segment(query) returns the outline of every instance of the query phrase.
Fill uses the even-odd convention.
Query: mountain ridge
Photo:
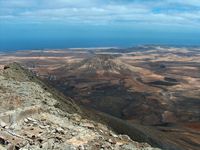
[[[82,113],[79,107],[70,99],[66,100],[66,97],[63,97],[49,87],[36,77],[29,71],[24,69],[19,64],[15,63],[2,68],[4,69],[0,71],[0,92],[1,96],[0,101],[1,104],[0,109],[0,149],[18,149],[22,150],[29,149],[68,149],[89,149],[93,150],[98,149],[145,149],[147,150],[154,149],[147,144],[135,142],[125,135],[118,135],[105,125],[88,119],[81,116]]]

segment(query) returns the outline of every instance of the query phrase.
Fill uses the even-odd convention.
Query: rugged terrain
[[[33,71],[41,79],[57,89],[65,95],[74,99],[76,103],[91,113],[95,113],[100,114],[101,118],[108,122],[110,126],[120,133],[126,133],[133,139],[140,141],[144,141],[156,146],[166,149],[185,149],[198,150],[200,145],[200,60],[200,48],[196,47],[142,46],[124,49],[74,49],[58,50],[26,51],[21,51],[14,53],[1,55],[0,63],[5,64],[11,62],[16,61]]]
[[[125,135],[118,135],[105,125],[82,117],[83,113],[79,107],[70,99],[65,97],[55,90],[49,87],[32,75],[32,73],[24,69],[16,63],[6,66],[2,66],[0,73],[0,149],[2,150],[6,149],[13,150],[38,149],[73,150],[78,149],[82,150],[87,149],[91,150],[100,149],[133,149],[154,150],[148,144],[135,142]]]

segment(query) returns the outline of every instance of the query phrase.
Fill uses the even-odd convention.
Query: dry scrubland
[[[192,149],[197,150],[200,145],[200,119],[199,121],[200,112],[200,49],[196,47],[184,47],[180,48],[176,47],[143,46],[126,49],[78,49],[54,50],[32,51],[24,51],[8,54],[0,55],[0,64],[3,65],[14,61],[19,63],[33,72],[44,81],[54,87],[66,96],[70,97],[79,105],[85,109],[99,113],[106,113],[109,117],[113,116],[126,121],[130,125],[136,125],[140,127],[136,130],[144,130],[143,127],[147,128],[146,132],[149,132],[150,139],[142,136],[143,140],[155,145],[169,149],[168,145],[175,145],[170,149]],[[133,139],[137,134],[131,133],[127,126],[126,131]],[[120,127],[114,127],[111,122],[111,126],[120,131]],[[157,138],[157,134],[164,135]],[[134,128],[130,127],[131,131]],[[18,101],[12,103],[19,103]]]

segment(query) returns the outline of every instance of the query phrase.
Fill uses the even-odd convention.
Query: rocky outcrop
[[[78,149],[82,150],[86,149],[90,150],[101,149],[118,149],[151,150],[156,149],[145,143],[139,143],[132,140],[127,135],[118,135],[105,125],[85,118],[82,114],[81,110],[72,100],[61,95],[57,92],[47,86],[38,79],[32,75],[29,71],[25,70],[17,64],[13,64],[5,67],[0,73],[0,149],[18,150],[35,149],[42,149],[47,150],[51,149],[60,150],[74,150]]]

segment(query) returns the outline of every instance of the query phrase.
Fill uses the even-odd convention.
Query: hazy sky
[[[150,43],[154,44],[159,43],[170,43],[174,44],[175,42],[183,44],[200,44],[200,0],[0,0],[0,41],[3,48],[12,44],[13,40],[13,47],[15,42],[23,44],[24,40],[31,41],[40,39],[41,43],[50,39],[61,39],[58,41],[74,42],[74,47],[77,42],[81,43],[81,40],[89,41],[88,46],[90,46],[90,41],[97,39],[94,43],[99,41],[99,46],[102,44],[108,42],[104,45],[109,45],[109,40],[111,45],[121,45],[119,41],[127,41],[127,45],[138,43]],[[46,47],[44,45],[40,47]]]

